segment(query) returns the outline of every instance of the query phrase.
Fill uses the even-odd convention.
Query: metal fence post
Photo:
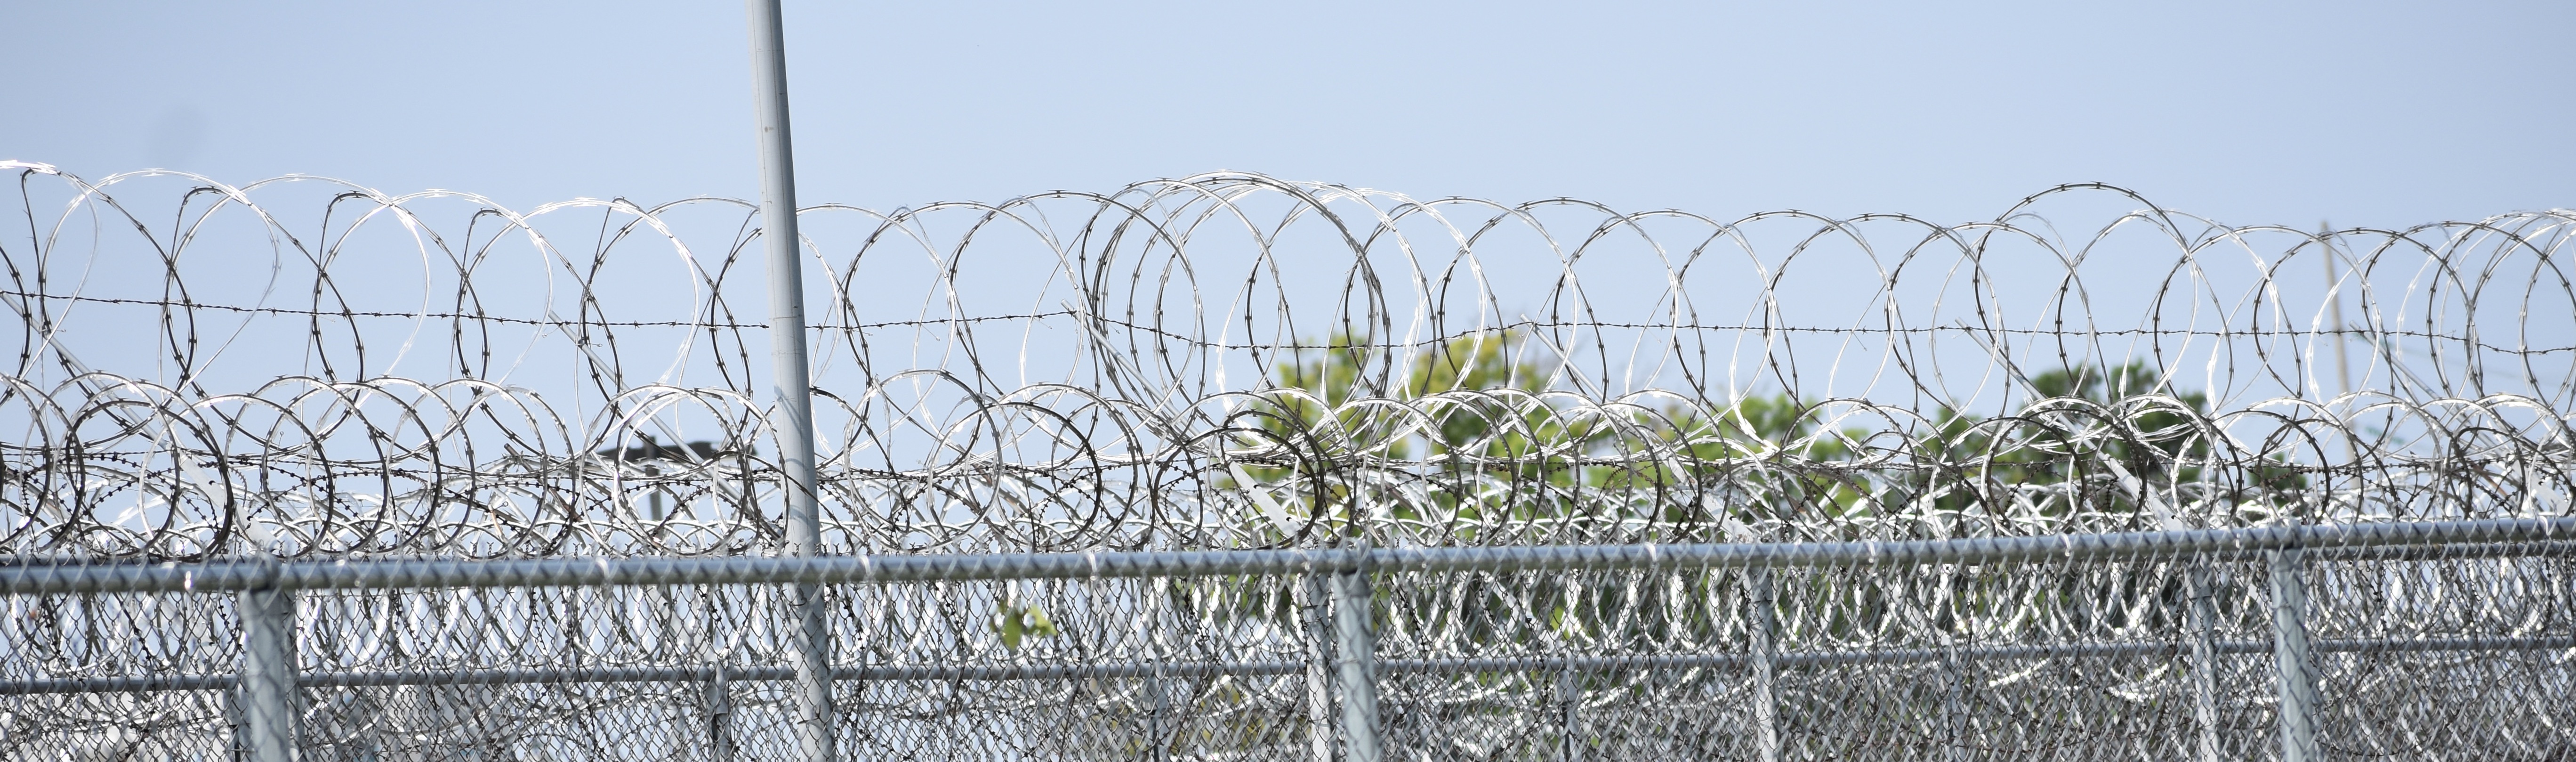
[[[1561,711],[1560,757],[1565,762],[1576,762],[1581,758],[1580,737],[1581,729],[1579,711],[1582,692],[1579,677],[1575,669],[1571,644],[1567,644],[1567,653],[1562,656],[1556,683],[1556,692]]]
[[[813,431],[811,375],[806,343],[801,261],[780,0],[746,0],[763,182],[762,213],[772,349],[772,380],[777,408],[775,423],[783,481],[788,555],[802,557],[817,555],[821,547],[816,450]],[[803,757],[810,762],[825,762],[837,758],[824,587],[802,583],[791,586],[794,610],[802,623],[791,631],[795,676],[795,702]]]
[[[290,762],[297,759],[297,726],[299,718],[293,636],[295,615],[292,594],[275,586],[245,590],[239,596],[238,608],[244,632],[244,647],[239,687],[240,732],[244,737],[235,744],[246,751],[251,762]]]
[[[1965,706],[1969,678],[1966,664],[1959,656],[1959,647],[1954,634],[1946,636],[1952,641],[1943,645],[1941,663],[1944,680],[1941,713],[1942,731],[1945,736],[1945,758],[1954,762],[1966,762],[1969,734],[1969,719]]]
[[[225,757],[230,762],[246,762],[250,751],[247,744],[240,689],[236,687],[230,690],[220,692],[221,707],[228,734]]]
[[[1329,611],[1328,576],[1308,573],[1300,580],[1301,606],[1312,651],[1306,669],[1308,685],[1307,698],[1310,749],[1314,762],[1332,762],[1334,741],[1331,694],[1333,677],[1333,628]]]
[[[2217,701],[2218,650],[2214,584],[2207,563],[2195,557],[2186,571],[2189,626],[2191,630],[2191,681],[2193,716],[2197,739],[2197,758],[2202,762],[2221,762],[2218,728]]]
[[[1371,606],[1372,592],[1366,569],[1358,568],[1338,573],[1333,577],[1331,595],[1336,634],[1335,652],[1346,762],[1380,762],[1382,756],[1378,731],[1378,692],[1374,677],[1375,664]]]
[[[1747,612],[1753,683],[1752,710],[1755,728],[1756,749],[1758,762],[1779,762],[1782,751],[1777,725],[1776,680],[1776,602],[1771,568],[1757,566],[1746,570],[1749,591]]]
[[[2301,550],[2293,545],[2267,552],[2273,608],[2274,655],[2279,687],[2279,727],[2282,762],[2313,762],[2318,759],[2313,714],[2319,701],[2309,640],[2303,618],[2307,596],[2301,574]]]
[[[714,666],[712,679],[707,686],[706,700],[708,705],[710,757],[718,762],[732,760],[737,752],[731,728],[732,705],[725,661],[719,660]]]
[[[1149,762],[1168,762],[1168,741],[1173,734],[1166,724],[1169,707],[1168,687],[1162,673],[1161,662],[1158,657],[1152,663],[1155,669],[1145,682],[1151,698],[1146,737],[1148,749],[1145,759]]]
[[[801,625],[792,631],[794,664],[795,703],[804,757],[810,762],[829,762],[838,758],[834,724],[836,717],[832,701],[832,677],[829,660],[831,639],[826,620],[827,608],[822,585],[798,584],[791,587],[794,608]]]

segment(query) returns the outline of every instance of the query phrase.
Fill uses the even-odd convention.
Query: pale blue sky
[[[2107,181],[2230,223],[2389,225],[2576,204],[2574,3],[2136,3],[1705,5],[1659,4],[831,4],[786,2],[803,200],[888,206],[1059,189],[1108,190],[1134,180],[1230,168],[1438,196],[1589,197],[1627,209],[1677,207],[1723,216],[1792,206],[1834,214],[1903,210],[1952,221],[1989,216],[2025,194],[2062,181]],[[50,162],[87,177],[162,165],[239,181],[293,172],[331,175],[396,192],[435,187],[480,191],[516,207],[576,196],[752,195],[756,189],[742,8],[736,3],[14,3],[0,8],[0,157]]]

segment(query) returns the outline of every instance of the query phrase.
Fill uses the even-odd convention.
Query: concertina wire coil
[[[2225,228],[2101,185],[2055,187],[1986,222],[1945,226],[1899,215],[1758,214],[1727,222],[1681,212],[1623,213],[1564,198],[1512,206],[1217,173],[1121,189],[880,212],[828,205],[805,210],[828,545],[843,552],[982,552],[1314,546],[1363,530],[1378,546],[1928,538],[2395,519],[2483,518],[2564,511],[2576,350],[2566,211],[2392,230]],[[756,213],[743,202],[699,198],[655,207],[587,199],[513,212],[464,193],[392,195],[313,177],[228,186],[204,178],[147,172],[88,183],[41,165],[15,164],[26,226],[4,243],[20,358],[0,395],[6,552],[54,557],[188,559],[257,547],[289,557],[764,553],[779,542],[763,388]],[[2013,479],[2112,450],[2111,467]],[[2164,491],[2165,519],[2133,508],[2143,490]],[[305,202],[306,218],[286,217],[269,195]]]
[[[827,553],[929,553],[1892,540],[2568,515],[2576,361],[2569,211],[2395,228],[2228,227],[2102,184],[2052,187],[1977,223],[1777,211],[1728,219],[1559,199],[1508,205],[1219,173],[1120,188],[883,211],[825,204],[802,211]],[[0,232],[19,351],[0,403],[0,552],[26,562],[771,555],[781,547],[756,205],[727,199],[565,201],[518,212],[463,192],[400,195],[300,175],[237,186],[166,171],[83,180],[44,165],[6,161],[24,228]],[[1871,668],[1782,676],[1793,752],[1934,757],[1938,739],[1985,738],[1988,751],[2130,758],[2180,754],[2191,719],[2154,706],[2186,689],[2152,660],[1961,662],[1962,643],[2156,645],[2183,629],[2180,612],[2113,603],[2177,596],[2183,572],[2145,560],[2026,574],[1976,567],[1917,575],[1834,568],[1782,573],[1780,602],[1783,647],[1813,652],[1938,647]],[[837,663],[924,666],[1062,659],[1088,664],[1301,663],[1303,623],[1262,613],[1320,605],[1297,580],[938,584],[836,599]],[[300,602],[309,672],[782,663],[778,590],[679,586],[665,589],[313,594]],[[1152,681],[844,685],[852,754],[1124,756],[1149,737],[1210,759],[1306,745],[1318,698],[1301,666],[1175,687]],[[1381,656],[1392,661],[1718,652],[1750,638],[1746,585],[1673,575],[1601,573],[1383,579]],[[1388,673],[1388,745],[1438,758],[1544,757],[1528,728],[1582,725],[1597,757],[1742,756],[1741,689],[1698,668],[1579,676],[1571,669],[1498,678]],[[335,687],[304,722],[318,749],[353,758],[484,742],[566,758],[697,754],[673,717],[703,710],[658,688],[451,686],[413,696]],[[2453,561],[2406,574],[2327,564],[2321,643],[2472,632],[2517,637],[2565,631],[2565,558]],[[2565,674],[2553,652],[2489,661],[2338,662],[2337,727],[2409,728],[2414,737],[2334,736],[2352,749],[2565,750],[2564,732],[2513,724],[2457,743],[2424,741],[2471,718],[2565,706],[2565,686],[2451,702],[2457,717],[2414,717],[2425,684]],[[8,674],[222,674],[236,653],[145,645],[84,651],[61,611],[17,598]],[[219,723],[215,699],[97,692],[44,710],[92,724],[18,733],[96,750]],[[117,595],[84,605],[93,631],[221,640],[237,625],[178,596]],[[2258,571],[2222,567],[2229,594],[2207,624],[2243,653],[2266,632]],[[774,757],[784,698],[745,688],[742,751]],[[2230,708],[2260,707],[2265,672],[2249,660],[2212,678]],[[1701,707],[1705,736],[1678,738],[1641,707]],[[2225,736],[2230,756],[2262,750],[2258,719]],[[527,739],[614,737],[634,747],[607,751]],[[1989,714],[1923,709],[1969,695]]]

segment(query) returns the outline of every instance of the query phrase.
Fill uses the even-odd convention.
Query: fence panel
[[[2570,751],[2570,593],[2576,556],[2564,542],[2497,542],[2449,524],[2383,534],[2437,539],[2389,546],[2314,542],[2372,535],[2238,531],[2213,535],[2288,544],[2155,543],[2110,536],[2057,537],[2057,555],[1989,541],[1855,546],[1620,546],[1485,550],[832,559],[653,565],[432,562],[154,566],[78,564],[0,568],[10,618],[0,664],[6,752],[14,758],[276,758],[290,745],[306,760],[778,758],[800,748],[791,639],[796,584],[821,585],[832,631],[837,739],[845,758],[1428,760],[1816,759],[1989,760],[2548,758]],[[2554,534],[2562,520],[2493,526]]]

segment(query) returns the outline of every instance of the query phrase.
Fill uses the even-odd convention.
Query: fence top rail
[[[214,591],[275,588],[298,589],[460,588],[623,585],[834,583],[1211,576],[1389,571],[1483,571],[1743,567],[1843,567],[2096,561],[2169,557],[2234,558],[2287,547],[2358,551],[2487,544],[2483,549],[2462,548],[2464,555],[2532,555],[2555,551],[2576,537],[2576,517],[2262,526],[2245,528],[1899,541],[1487,547],[1427,547],[949,555],[860,555],[817,557],[613,557],[496,560],[398,559],[308,561],[244,558],[192,563],[99,562],[43,558],[0,559],[0,594]]]

